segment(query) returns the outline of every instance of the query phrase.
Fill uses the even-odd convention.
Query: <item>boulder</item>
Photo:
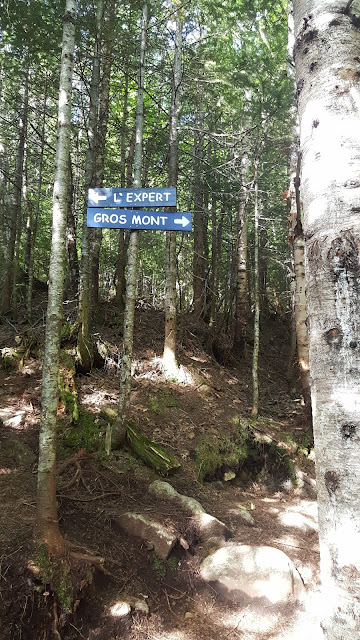
[[[167,559],[177,539],[177,538],[170,530],[160,523],[141,514],[132,512],[127,512],[116,518],[117,524],[129,534],[138,537],[147,542],[150,542],[158,556],[163,560]]]
[[[294,602],[302,597],[304,590],[303,582],[295,566],[285,553],[278,549],[267,546],[257,546],[234,544],[227,544],[205,558],[201,564],[200,575],[205,582],[211,583],[214,588],[234,602],[242,602],[246,600],[257,600],[264,599],[272,604]]]
[[[181,506],[189,513],[193,515],[199,513],[205,513],[205,511],[201,504],[195,499],[181,494],[174,489],[170,483],[160,480],[156,480],[150,484],[149,488],[149,492],[159,497],[165,497],[177,503]]]

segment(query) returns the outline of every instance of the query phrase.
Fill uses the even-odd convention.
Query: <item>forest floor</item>
[[[178,357],[181,368],[180,380],[167,380],[162,369],[163,312],[139,307],[136,312],[133,374],[131,392],[131,420],[143,433],[177,458],[182,466],[167,480],[181,493],[199,500],[207,512],[228,525],[234,541],[246,545],[270,545],[287,553],[300,573],[307,593],[297,606],[258,607],[230,602],[198,577],[201,550],[188,525],[188,517],[168,501],[159,499],[148,492],[148,485],[159,476],[125,448],[108,456],[105,452],[105,424],[99,413],[106,408],[116,409],[118,394],[118,354],[121,342],[112,305],[105,305],[95,334],[108,348],[105,367],[85,376],[77,376],[80,407],[86,418],[75,430],[63,405],[59,406],[58,468],[58,500],[60,527],[67,542],[85,554],[103,557],[103,570],[94,573],[91,585],[84,584],[73,612],[57,619],[58,606],[51,592],[33,575],[34,555],[33,529],[36,499],[36,479],[41,378],[41,345],[43,340],[45,300],[38,305],[38,321],[30,330],[37,338],[37,346],[27,350],[25,361],[4,359],[0,374],[0,640],[48,640],[53,637],[63,640],[201,640],[290,640],[321,637],[318,624],[318,548],[316,500],[306,486],[299,488],[284,470],[283,458],[288,458],[309,477],[314,477],[314,464],[300,398],[289,395],[287,379],[287,323],[278,316],[267,317],[262,329],[260,361],[260,417],[255,424],[251,419],[251,344],[242,359],[226,347],[226,335],[215,340],[209,329],[186,317]],[[117,524],[118,515],[132,510],[160,520],[190,546],[177,544],[167,560],[162,562],[149,544],[124,532]],[[17,337],[31,334],[25,322],[12,323],[5,319],[0,326],[0,348],[5,350],[19,347]],[[248,463],[235,460],[240,428],[248,427],[257,435],[257,455]],[[122,603],[133,605],[139,600],[138,613],[121,617]],[[253,518],[254,527],[243,520],[244,507]],[[63,346],[70,351],[74,347],[69,343]]]

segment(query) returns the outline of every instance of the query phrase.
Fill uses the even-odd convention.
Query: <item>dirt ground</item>
[[[291,640],[321,637],[318,622],[318,552],[316,500],[307,487],[299,488],[285,475],[279,454],[274,461],[270,454],[275,446],[310,478],[314,476],[313,461],[300,398],[289,394],[287,379],[287,324],[280,317],[269,317],[263,327],[260,368],[260,418],[255,424],[250,421],[251,395],[251,344],[241,359],[226,346],[226,337],[215,339],[208,328],[187,317],[178,355],[181,371],[176,382],[167,380],[162,370],[163,313],[142,307],[136,313],[133,372],[131,395],[131,420],[143,433],[178,459],[182,466],[168,480],[179,492],[197,499],[207,512],[227,524],[236,543],[273,546],[285,552],[297,567],[306,588],[305,600],[295,606],[270,607],[232,604],[199,579],[199,565],[202,555],[201,545],[189,526],[189,516],[165,500],[157,499],[147,491],[150,483],[159,476],[125,448],[108,456],[105,452],[105,424],[100,414],[105,407],[116,409],[118,394],[118,357],[122,339],[115,325],[113,308],[109,304],[102,309],[102,323],[93,335],[107,347],[105,367],[87,376],[77,376],[80,407],[92,418],[74,431],[64,406],[59,405],[58,467],[58,500],[60,528],[70,548],[103,559],[102,568],[80,584],[73,612],[64,616],[50,589],[34,575],[34,526],[41,376],[41,345],[43,338],[43,315],[32,328],[4,320],[0,328],[0,349],[17,347],[17,337],[30,332],[37,337],[37,346],[27,351],[24,363],[4,361],[0,373],[0,499],[0,640],[81,640],[136,640],[140,638],[152,640],[236,640]],[[188,550],[177,543],[168,560],[161,562],[150,545],[121,531],[116,517],[127,511],[141,512],[164,523],[189,545]],[[234,465],[229,450],[224,462],[206,474],[200,456],[216,442],[231,446],[240,424],[249,425],[257,437],[259,457],[248,464]],[[255,526],[249,526],[242,517],[243,507],[253,516]],[[123,616],[123,603],[132,605],[132,614]],[[73,348],[71,340],[62,346],[70,353]]]

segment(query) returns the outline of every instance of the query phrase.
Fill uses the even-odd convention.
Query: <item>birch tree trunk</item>
[[[295,55],[302,161],[301,182],[306,250],[307,302],[309,325],[311,388],[318,492],[321,575],[324,610],[323,626],[327,640],[353,640],[360,637],[360,387],[360,358],[359,323],[360,313],[359,256],[360,234],[360,181],[359,177],[360,133],[359,119],[360,101],[359,79],[360,23],[360,6],[358,1],[321,0],[294,0],[295,33]]]
[[[176,244],[176,231],[168,231],[166,234],[166,271],[165,294],[165,334],[163,358],[163,362],[166,374],[170,376],[176,376],[178,369],[176,357],[176,289],[177,267]],[[181,65],[182,41],[182,21],[178,12],[176,20],[176,26],[173,69],[172,93],[170,113],[169,142],[169,187],[176,187],[177,182],[178,162],[178,134],[177,130],[180,105]],[[174,8],[176,12],[176,4]]]
[[[114,425],[111,439],[113,448],[119,446],[124,440],[126,429],[126,422],[130,405],[131,369],[133,346],[134,315],[136,296],[137,274],[137,260],[140,238],[140,231],[131,231],[129,240],[126,287],[123,340],[123,352],[121,360],[120,377],[120,388],[117,420]],[[146,2],[143,6],[141,33],[140,58],[138,80],[138,86],[136,112],[135,150],[134,157],[134,188],[141,188],[142,153],[143,143],[143,117],[145,62],[147,26],[148,22],[148,6]]]
[[[71,98],[76,8],[76,0],[66,0],[63,31],[63,37],[59,93],[58,120],[58,133],[54,182],[53,203],[52,240],[49,274],[49,287],[42,383],[40,425],[36,523],[36,531],[38,540],[47,546],[50,554],[64,553],[64,542],[58,526],[56,495],[56,420],[57,416],[60,334],[62,314],[63,287],[65,270],[66,227],[68,160],[70,148]]]
[[[307,318],[306,305],[305,256],[305,243],[303,231],[303,224],[301,212],[301,204],[299,194],[299,176],[300,162],[295,149],[291,160],[290,175],[290,184],[289,195],[291,204],[289,220],[289,239],[293,254],[293,258],[295,279],[294,300],[294,309],[298,362],[302,392],[305,406],[309,414],[311,413],[310,380],[309,361],[309,350],[308,331],[306,322]]]

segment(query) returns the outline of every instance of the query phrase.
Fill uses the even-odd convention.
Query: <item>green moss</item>
[[[36,556],[35,563],[39,568],[41,578],[44,584],[50,584],[52,580],[53,574],[53,566],[49,554],[47,546],[44,544],[42,544],[38,547]]]
[[[58,427],[59,435],[60,447],[74,449],[83,448],[90,452],[98,452],[100,453],[104,451],[105,441],[106,424],[104,420],[95,416],[90,413],[80,409],[78,420],[76,424],[65,425],[61,422]]]
[[[208,477],[212,478],[218,468],[225,466],[229,468],[237,469],[241,461],[247,458],[249,454],[249,449],[248,434],[241,424],[233,437],[226,435],[217,440],[213,437],[205,436],[201,436],[198,441],[195,448],[195,463],[198,469],[198,478],[200,482]]]
[[[41,544],[37,550],[35,562],[39,568],[40,576],[44,586],[48,586],[55,594],[58,599],[64,613],[69,613],[72,611],[73,599],[73,587],[71,579],[70,568],[67,562],[56,558],[52,560],[49,554],[48,548],[46,544]]]
[[[65,613],[69,613],[72,611],[73,601],[73,587],[72,585],[69,566],[64,562],[59,572],[57,583],[53,587],[55,591],[62,609]]]
[[[158,414],[163,414],[166,408],[171,407],[177,407],[178,403],[176,399],[172,396],[171,390],[166,388],[162,388],[155,393],[150,394],[147,400],[147,405],[151,412]]]

